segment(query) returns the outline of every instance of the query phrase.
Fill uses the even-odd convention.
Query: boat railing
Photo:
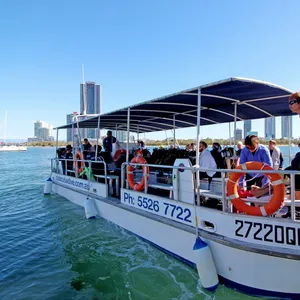
[[[68,159],[55,158],[51,160],[51,168],[52,172],[60,174],[74,177],[84,179],[82,176],[86,174],[86,180],[91,181],[92,175],[98,179],[98,177],[104,179],[104,183],[106,184],[108,183],[108,179],[107,164],[103,161],[80,160]],[[78,167],[74,168],[74,162],[79,163],[83,163],[80,173]],[[97,174],[100,169],[101,171],[101,175]],[[65,162],[64,167],[63,162]],[[68,164],[68,162],[71,163],[72,164]]]
[[[132,166],[135,168],[142,167],[142,170],[135,171],[138,175],[136,181],[139,183],[144,176],[144,186],[142,191],[147,194],[150,186],[151,188],[168,191],[169,193],[169,198],[174,198],[173,195],[178,194],[180,186],[173,185],[173,179],[179,177],[179,173],[187,170],[191,171],[191,178],[195,172],[195,168],[191,166],[174,166],[168,165],[146,164],[132,163],[123,163],[121,167],[121,188],[129,189],[129,183],[126,176],[127,168],[128,166]],[[146,172],[149,168],[150,170],[149,174]],[[180,201],[182,199],[175,199],[176,201]],[[192,191],[194,188],[192,186]],[[177,189],[177,191],[174,190]]]
[[[221,173],[221,192],[223,204],[223,212],[232,212],[232,207],[230,203],[230,199],[227,196],[226,185],[229,178],[229,173],[240,173],[245,174],[247,173],[262,174],[266,175],[271,174],[280,174],[282,178],[284,184],[284,176],[289,174],[290,196],[291,219],[295,221],[296,219],[296,213],[295,190],[295,175],[300,175],[299,171],[285,170],[257,170],[223,169],[208,169],[197,167],[195,165],[195,172],[217,172]],[[197,198],[198,199],[204,194],[200,187],[201,182],[199,182],[196,189],[196,193],[198,193]],[[209,195],[213,197],[214,192],[210,192]],[[217,197],[220,196],[219,193],[215,193]],[[199,205],[201,204],[197,203]]]
[[[148,187],[154,187],[164,189],[173,188],[173,196],[174,192],[173,178],[179,178],[178,175],[184,170],[189,170],[193,173],[191,175],[194,181],[195,193],[195,200],[197,205],[200,205],[200,197],[208,196],[210,198],[220,199],[222,202],[222,209],[224,212],[231,213],[233,212],[230,200],[227,196],[227,191],[226,187],[228,179],[230,173],[240,173],[244,174],[248,173],[263,174],[267,175],[270,174],[280,174],[285,183],[284,175],[289,175],[290,199],[288,204],[291,208],[291,219],[295,221],[296,219],[295,185],[295,174],[300,176],[299,171],[285,170],[247,170],[225,169],[212,169],[202,168],[198,166],[186,167],[188,166],[179,166],[161,165],[130,163],[123,163],[121,170],[121,188],[129,189],[129,184],[126,175],[127,166],[131,165],[135,167],[139,166],[148,167],[157,170],[157,169],[168,170],[169,177],[171,180],[169,184],[162,185],[152,184],[151,181],[151,176],[146,172],[147,168],[143,168],[142,176],[145,176],[145,184],[143,189],[141,192],[148,193]],[[217,172],[221,174],[220,178],[213,177],[213,181],[221,188],[221,192],[219,191],[207,190],[201,189],[201,180],[196,181],[200,176],[200,172]],[[181,201],[185,202],[185,199],[176,199],[172,197],[176,201]],[[141,178],[141,173],[138,180],[138,182]],[[203,179],[207,181],[207,178]],[[178,185],[177,188],[181,188]]]

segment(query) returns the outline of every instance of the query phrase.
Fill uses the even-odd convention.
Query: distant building
[[[249,133],[250,131],[251,133],[252,127],[252,120],[245,120],[244,123],[244,137],[246,137]]]
[[[86,82],[80,84],[80,113],[81,115],[90,114],[100,114],[101,112],[101,86],[96,84],[95,82]],[[93,129],[82,129],[81,132],[81,137],[83,138],[87,137],[85,138],[95,139],[97,136],[97,130]]]
[[[242,136],[242,129],[236,129],[235,136],[235,137],[237,141],[241,141],[243,139]]]
[[[288,138],[289,134],[288,133],[288,126],[290,126],[290,137],[292,138],[293,136],[292,131],[293,133],[292,122],[292,117],[290,116],[284,116],[282,117],[281,118],[281,137],[284,138]]]
[[[265,136],[264,134],[265,139],[275,139],[276,127],[275,117],[265,118]]]
[[[72,142],[73,139],[72,134],[72,129],[67,129],[67,134],[66,139],[67,143]],[[66,117],[66,124],[71,124],[72,122],[73,114],[67,114]]]
[[[53,139],[53,127],[47,123],[42,121],[36,121],[34,124],[34,137],[39,139],[43,141],[52,141]]]
[[[127,137],[127,132],[125,131],[119,131],[118,130],[117,135],[116,137],[119,142],[125,142]]]
[[[258,136],[258,131],[250,131],[249,130],[248,135],[254,135]]]

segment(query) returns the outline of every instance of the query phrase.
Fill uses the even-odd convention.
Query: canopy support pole
[[[137,125],[137,142],[139,142],[139,125]]]
[[[56,157],[58,157],[57,151],[58,149],[58,137],[59,129],[57,129],[56,136]]]
[[[234,106],[234,135],[233,146],[234,150],[235,150],[236,144],[236,130],[237,114],[237,103],[235,103]],[[235,151],[234,152],[233,156],[235,157]]]
[[[97,133],[96,150],[95,157],[95,161],[97,161],[98,149],[98,144],[100,129],[100,116],[99,114],[98,119],[97,132],[95,133]]]
[[[126,151],[126,163],[130,162],[129,161],[129,139],[130,123],[130,108],[128,108],[127,113],[127,136]]]
[[[82,149],[82,142],[81,138],[79,125],[78,116],[76,116],[77,128],[79,140],[80,146],[79,144],[79,149],[77,150],[81,150],[79,151],[83,152]]]
[[[196,166],[199,168],[200,166],[200,154],[199,150],[200,136],[200,126],[201,108],[201,90],[202,89],[198,88],[198,94],[197,113],[197,129],[196,148]],[[197,205],[201,206],[200,205],[200,191],[198,188],[200,185],[200,173],[199,169],[196,172],[196,186],[195,184],[197,191],[196,190],[197,196]]]
[[[291,125],[290,127],[291,120],[291,116],[289,116],[287,117],[288,121],[288,151],[289,159],[288,157],[289,165],[291,165]]]
[[[72,132],[71,130],[72,134],[72,148],[73,158],[75,155],[74,140],[74,117],[72,117]]]
[[[229,145],[231,148],[231,140],[232,142],[231,137],[231,122],[229,122]]]
[[[116,123],[115,136],[118,141],[117,134],[118,136],[118,125]]]
[[[177,116],[173,115],[173,130],[174,130],[173,135],[173,139],[174,149],[176,145],[176,135],[175,131],[176,117]]]

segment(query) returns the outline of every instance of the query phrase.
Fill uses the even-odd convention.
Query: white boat
[[[13,145],[0,145],[0,152],[18,151],[27,151],[27,146]]]
[[[25,146],[17,144],[10,144],[6,145],[5,143],[6,137],[6,132],[7,114],[7,110],[5,114],[4,127],[4,135],[3,144],[0,144],[0,152],[20,151],[27,151],[27,146]]]
[[[51,177],[45,187],[45,193],[57,193],[88,211],[88,217],[95,215],[110,221],[146,240],[155,246],[192,266],[198,266],[204,277],[211,278],[212,268],[200,269],[193,247],[198,236],[209,246],[214,265],[220,282],[247,294],[281,298],[300,299],[300,224],[296,214],[298,203],[292,189],[291,200],[284,200],[284,209],[288,206],[291,210],[291,218],[282,218],[282,208],[270,216],[254,216],[234,212],[232,198],[227,197],[225,173],[235,172],[231,170],[219,170],[222,174],[222,178],[213,180],[208,191],[208,184],[206,180],[199,180],[199,171],[205,171],[198,167],[199,157],[199,149],[197,149],[196,165],[192,166],[188,158],[177,158],[173,165],[142,164],[142,172],[136,174],[133,185],[131,173],[137,164],[129,161],[130,145],[126,145],[126,162],[122,164],[120,173],[110,174],[105,161],[95,162],[85,161],[94,172],[94,176],[80,177],[77,167],[83,168],[79,161],[66,161],[57,158],[51,161]],[[174,136],[177,128],[197,126],[197,145],[200,139],[200,125],[230,122],[243,120],[290,114],[287,103],[291,91],[275,85],[255,80],[239,78],[231,78],[226,80],[208,84],[102,115],[69,125],[61,126],[57,130],[69,128],[115,128],[129,132],[143,133],[174,128]],[[219,201],[217,206],[212,208],[207,205],[210,201],[214,203]],[[264,200],[245,199],[249,202],[260,202]],[[288,171],[293,179],[296,173],[292,171]],[[68,162],[77,168],[66,167]],[[160,175],[169,180],[158,180]],[[263,173],[272,174],[276,171],[267,171]],[[102,167],[103,173],[97,173]],[[63,168],[59,167],[63,161]],[[244,170],[238,173],[250,171]]]

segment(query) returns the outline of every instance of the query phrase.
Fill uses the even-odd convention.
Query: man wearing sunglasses
[[[273,165],[269,150],[266,146],[259,144],[259,138],[255,135],[248,135],[245,139],[245,147],[242,149],[240,157],[240,165],[246,162],[250,162],[254,161],[264,163],[272,167]],[[252,185],[258,186],[260,187],[264,185],[268,182],[268,178],[262,174],[254,173],[246,173],[245,177],[247,186],[247,190],[251,190]]]
[[[289,99],[289,107],[291,111],[298,114],[300,118],[300,92],[296,92],[291,95]],[[298,171],[298,169],[300,173],[300,152],[298,152],[295,156],[291,162],[291,166],[288,168],[287,169]],[[300,175],[295,175],[295,197],[296,199],[300,199]],[[300,143],[298,146],[299,147]]]
[[[295,92],[297,93],[294,93],[290,96],[289,101],[289,107],[292,112],[297,113],[300,117],[300,92]]]

